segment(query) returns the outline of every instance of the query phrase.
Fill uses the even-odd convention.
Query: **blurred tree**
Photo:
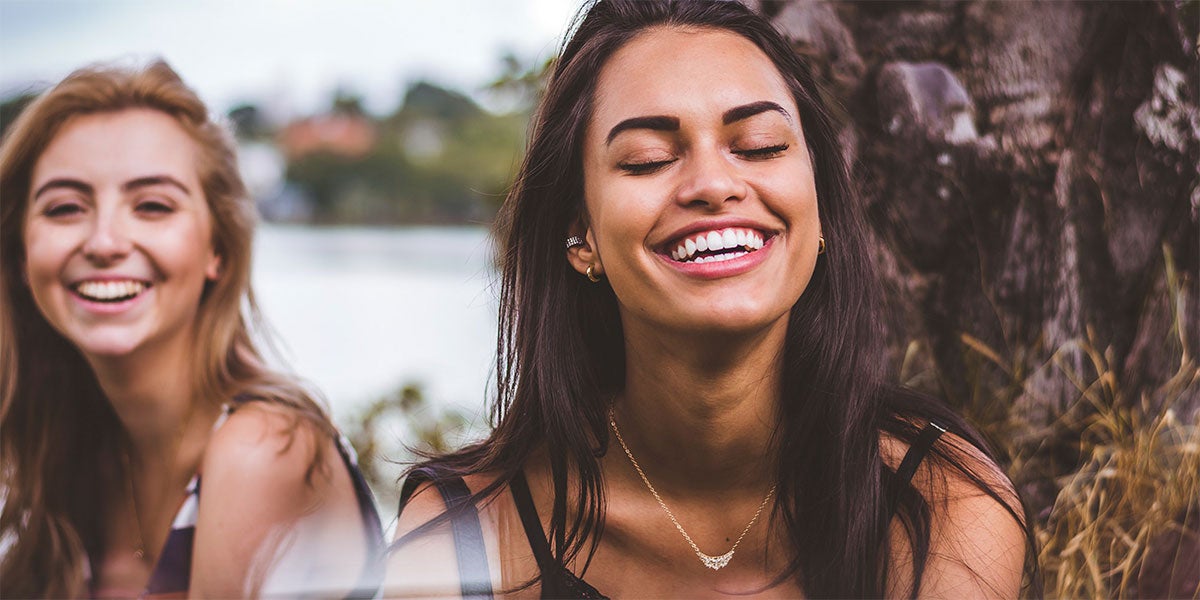
[[[257,105],[250,103],[245,103],[237,105],[230,109],[227,115],[238,138],[244,140],[256,140],[265,138],[271,134],[270,130],[261,111]]]
[[[480,116],[483,111],[474,101],[461,93],[444,88],[425,81],[419,81],[408,88],[401,107],[394,116],[401,119],[431,118],[449,122],[458,122]]]
[[[504,103],[512,106],[511,112],[529,115],[544,91],[547,76],[555,61],[554,56],[541,62],[533,61],[527,63],[512,52],[506,52],[501,59],[501,74],[484,87]]]
[[[496,115],[484,110],[466,95],[426,82],[416,82],[409,87],[398,110],[377,122],[361,111],[361,102],[341,92],[334,100],[332,113],[293,124],[288,130],[301,133],[314,129],[325,133],[314,137],[333,141],[351,129],[368,123],[377,138],[367,152],[342,152],[337,145],[321,145],[317,150],[291,154],[287,169],[287,179],[300,186],[313,201],[317,221],[343,223],[436,223],[489,222],[503,196],[522,147],[526,119],[524,115]],[[315,136],[299,135],[288,139],[304,140]]]
[[[1,138],[8,128],[24,108],[38,96],[38,93],[32,92],[26,92],[8,98],[0,102],[0,136]]]
[[[363,104],[364,100],[361,94],[356,93],[345,87],[339,87],[335,90],[330,112],[336,114],[360,116],[366,114]]]

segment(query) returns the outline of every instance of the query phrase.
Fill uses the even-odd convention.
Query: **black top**
[[[517,473],[509,485],[513,498],[527,537],[538,564],[541,575],[541,598],[552,598],[607,599],[604,595],[555,560],[552,554],[533,501],[523,471]]]
[[[408,477],[402,489],[399,509],[401,513],[419,483],[430,481],[439,491],[445,501],[453,530],[462,598],[491,599],[493,595],[484,542],[476,507],[467,505],[471,494],[461,477],[446,479],[433,479],[429,473],[418,470]],[[544,532],[524,474],[520,470],[508,485],[531,548],[539,566],[542,598],[587,599],[607,599],[607,597],[555,560]],[[896,481],[903,485],[909,483],[916,470],[936,441],[946,430],[931,421],[920,433],[905,455],[896,472]]]

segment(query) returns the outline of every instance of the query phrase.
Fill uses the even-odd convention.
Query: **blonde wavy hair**
[[[222,260],[221,276],[205,289],[198,312],[193,389],[197,397],[232,402],[264,401],[287,407],[295,416],[332,435],[334,430],[325,411],[294,378],[269,370],[252,340],[251,326],[261,323],[250,284],[252,238],[257,214],[238,171],[234,140],[211,116],[201,100],[164,61],[156,61],[139,70],[99,65],[76,71],[32,102],[13,123],[0,148],[0,380],[0,489],[4,502],[0,518],[0,546],[9,545],[0,564],[0,595],[11,597],[59,597],[85,595],[87,559],[101,555],[106,532],[103,518],[124,486],[123,456],[128,446],[127,435],[79,351],[49,325],[35,305],[24,278],[23,228],[34,164],[65,123],[77,116],[138,108],[158,110],[174,118],[197,144],[199,178],[213,221],[213,247]],[[321,458],[314,456],[310,476]]]

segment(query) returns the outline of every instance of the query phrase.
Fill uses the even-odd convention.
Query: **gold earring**
[[[586,275],[589,280],[594,283],[600,282],[600,278],[596,275],[594,269],[594,265],[589,265],[586,271]]]
[[[824,236],[819,236],[818,241],[818,255],[825,253],[826,249],[826,242]]]

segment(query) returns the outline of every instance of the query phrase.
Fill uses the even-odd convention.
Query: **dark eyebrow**
[[[53,179],[40,186],[33,195],[32,199],[36,200],[39,196],[48,191],[62,188],[74,190],[86,195],[90,196],[94,194],[94,190],[92,186],[82,181],[72,179],[60,178],[58,179]]]
[[[142,177],[129,181],[122,185],[122,190],[128,192],[138,188],[160,185],[168,185],[178,188],[186,194],[191,195],[191,191],[182,183],[176,179],[167,175],[156,175],[150,176]]]
[[[646,129],[658,131],[678,131],[680,127],[680,122],[678,118],[667,116],[646,116],[642,117],[635,117],[622,121],[612,128],[608,134],[606,141],[606,145],[611,143],[615,136],[623,131],[633,129]]]
[[[780,113],[791,123],[792,118],[784,108],[775,102],[767,101],[759,101],[748,104],[732,108],[724,113],[722,117],[723,124],[726,125],[757,115],[764,112],[773,111]]]

